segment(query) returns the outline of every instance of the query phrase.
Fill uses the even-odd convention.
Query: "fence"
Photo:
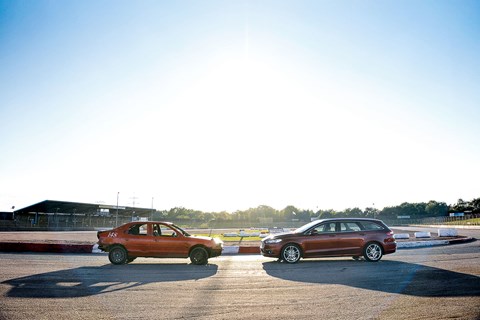
[[[430,217],[418,219],[384,219],[383,221],[388,225],[394,226],[403,225],[449,225],[456,226],[454,225],[471,226],[480,226],[480,214],[471,214],[473,215],[458,216],[452,217],[448,216],[440,217]]]
[[[15,220],[0,220],[0,230],[85,230],[108,229],[132,221],[132,217],[119,216],[111,215],[99,216],[87,214],[55,214],[42,215],[28,214],[15,216]],[[168,220],[184,228],[271,228],[275,227],[286,228],[296,228],[308,223],[303,221],[291,221],[262,223],[257,220],[213,220],[209,221],[193,220]],[[388,226],[414,225],[455,225],[480,226],[480,215],[476,215],[468,215],[460,217],[434,217],[419,219],[382,219]]]

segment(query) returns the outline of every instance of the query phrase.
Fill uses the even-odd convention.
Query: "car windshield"
[[[306,231],[312,227],[323,221],[324,220],[316,220],[302,226],[295,230],[294,229],[294,233],[302,233]]]
[[[185,236],[189,236],[191,235],[184,230],[178,226],[176,225],[171,225],[174,227],[178,230]]]

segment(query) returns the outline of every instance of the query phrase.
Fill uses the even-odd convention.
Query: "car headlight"
[[[279,243],[283,240],[281,239],[269,239],[265,240],[265,243],[268,244],[274,244]]]

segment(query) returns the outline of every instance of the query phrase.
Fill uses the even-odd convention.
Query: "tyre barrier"
[[[429,232],[416,232],[414,233],[415,237],[416,238],[431,238],[431,233]]]
[[[447,229],[438,229],[438,236],[441,237],[454,237],[458,236],[458,232],[457,229],[451,228]]]
[[[4,242],[0,242],[0,252],[40,252],[63,253],[92,253],[93,245],[87,244],[83,245],[75,244],[46,243],[28,243]]]

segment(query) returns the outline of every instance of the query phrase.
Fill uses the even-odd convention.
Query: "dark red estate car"
[[[289,263],[295,263],[301,258],[329,257],[340,256],[351,256],[355,259],[359,259],[362,255],[367,261],[375,262],[380,260],[384,254],[390,254],[396,252],[396,242],[394,238],[394,234],[381,220],[371,219],[365,219],[334,218],[314,221],[303,226],[290,233],[271,235],[263,239],[261,243],[261,253],[267,257],[273,257]]]
[[[209,258],[221,255],[223,247],[223,243],[220,239],[207,237],[193,236],[174,224],[167,222],[145,222],[139,221],[125,224],[111,230],[97,232],[99,249],[109,252],[109,259],[112,264],[123,264],[131,262],[138,257],[171,258],[185,258],[190,257],[192,264],[207,264]]]

